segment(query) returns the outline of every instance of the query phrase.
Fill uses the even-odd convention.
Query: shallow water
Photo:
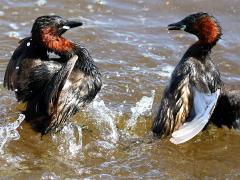
[[[161,140],[153,137],[150,130],[151,124],[160,100],[162,92],[174,67],[190,44],[194,42],[197,38],[182,32],[174,32],[168,33],[166,26],[181,19],[192,12],[205,11],[215,15],[223,27],[223,36],[213,51],[214,61],[220,70],[224,81],[229,84],[240,84],[240,50],[240,2],[236,0],[219,0],[215,2],[204,0],[185,0],[165,1],[153,0],[149,1],[135,0],[110,1],[92,0],[81,1],[73,0],[65,1],[41,0],[35,1],[25,0],[20,2],[16,0],[0,0],[0,40],[1,44],[0,53],[0,148],[0,176],[11,179],[72,179],[76,178],[99,179],[159,179],[216,179],[240,179],[240,173],[240,133],[226,128],[221,129],[211,126],[192,140],[184,144],[176,146],[170,143],[169,139]],[[81,19],[85,26],[68,31],[65,36],[86,46],[95,60],[103,75],[104,87],[96,100],[83,111],[75,115],[72,119],[60,133],[43,137],[32,131],[28,124],[22,122],[20,126],[19,111],[25,106],[17,103],[13,93],[1,87],[6,66],[17,43],[22,38],[28,36],[34,19],[39,16],[53,13],[68,18],[74,18]]]

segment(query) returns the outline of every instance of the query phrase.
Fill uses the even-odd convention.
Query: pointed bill
[[[176,131],[172,133],[172,137],[170,140],[172,143],[177,144],[183,143],[191,139],[195,136],[200,132],[202,131],[202,130],[208,122],[215,108],[218,99],[220,94],[220,90],[219,88],[216,92],[209,95],[198,91],[196,88],[193,88],[194,100],[194,104],[195,116],[192,121],[184,123],[182,127],[181,127]]]

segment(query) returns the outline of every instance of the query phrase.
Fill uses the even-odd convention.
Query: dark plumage
[[[237,86],[227,86],[222,88],[222,92],[220,96],[217,104],[212,116],[210,120],[212,122],[219,127],[221,127],[224,125],[228,127],[229,128],[240,129],[240,87],[239,85]]]
[[[173,133],[173,137],[171,141],[176,144],[184,142],[190,139],[198,133],[205,125],[210,117],[215,107],[222,85],[220,74],[216,67],[212,61],[210,56],[212,48],[221,37],[221,28],[215,18],[205,13],[196,13],[185,18],[177,23],[171,24],[168,27],[169,30],[183,30],[197,36],[199,40],[191,46],[189,48],[185,53],[172,74],[169,84],[166,88],[163,95],[158,113],[153,123],[152,129],[154,133],[160,136],[166,136]]]
[[[8,64],[4,80],[4,86],[10,90],[14,90],[18,101],[27,102],[26,110],[24,112],[26,119],[36,131],[45,134],[52,130],[62,129],[63,123],[88,103],[92,101],[101,88],[101,76],[90,55],[86,48],[83,47],[78,44],[68,40],[61,36],[65,32],[69,29],[74,27],[81,26],[82,22],[65,20],[59,16],[41,16],[35,20],[31,33],[31,37],[27,37],[21,41],[19,47],[15,50],[13,55]],[[50,59],[47,52],[53,52],[59,56],[60,58]]]

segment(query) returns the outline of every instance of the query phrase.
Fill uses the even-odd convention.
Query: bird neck
[[[202,43],[200,40],[198,41],[189,47],[185,54],[184,53],[183,59],[187,58],[188,57],[193,57],[200,60],[205,60],[207,56],[210,56],[211,52],[211,50],[215,44],[208,44]]]
[[[59,55],[68,54],[72,52],[74,47],[74,43],[72,41],[68,40],[61,36],[57,35],[56,30],[52,28],[44,28],[40,33],[40,35],[34,36],[32,36],[33,40],[34,42],[35,40],[35,44],[39,44],[42,48],[43,47],[49,51],[53,52]]]

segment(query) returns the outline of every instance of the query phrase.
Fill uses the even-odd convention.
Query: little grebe
[[[158,113],[153,123],[152,129],[154,133],[162,136],[166,136],[172,133],[172,137],[170,141],[176,144],[182,143],[192,138],[202,130],[208,122],[215,108],[221,92],[222,84],[219,71],[218,70],[212,61],[210,54],[212,49],[220,38],[222,34],[220,25],[213,16],[211,16],[206,13],[202,12],[190,15],[178,22],[168,26],[168,30],[182,30],[195,35],[198,37],[198,41],[189,47],[189,48],[185,53],[172,74],[169,84],[166,88],[163,95]]]
[[[4,86],[10,90],[14,90],[18,101],[27,102],[26,109],[24,112],[26,119],[36,131],[41,132],[42,136],[52,130],[58,130],[62,128],[64,123],[73,115],[88,103],[92,101],[101,88],[101,76],[90,55],[87,49],[61,36],[68,30],[75,27],[82,26],[81,22],[63,19],[59,16],[42,16],[36,19],[32,27],[31,36],[21,40],[18,48],[14,51],[13,55],[8,64],[4,80]],[[59,58],[50,58],[47,52],[52,52],[59,56]]]

